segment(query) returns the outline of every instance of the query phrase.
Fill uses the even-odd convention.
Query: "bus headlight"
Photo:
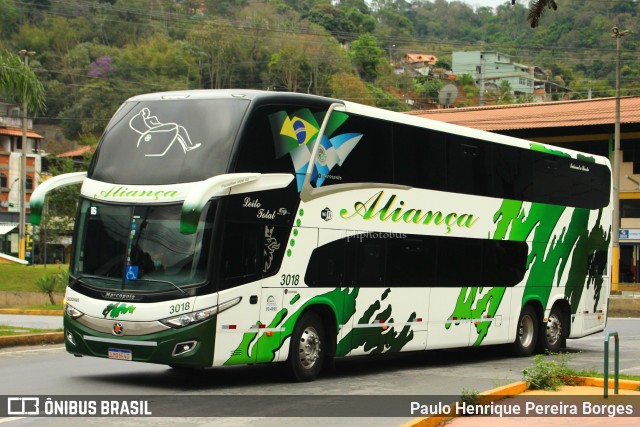
[[[195,312],[182,314],[177,316],[160,320],[160,322],[164,324],[173,328],[179,328],[203,321],[210,318],[215,315],[219,311],[217,306]]]
[[[218,313],[220,313],[240,303],[243,297],[237,297],[233,299],[222,303],[216,306],[190,313],[186,313],[173,317],[161,319],[160,322],[172,328],[181,328],[196,323],[201,322],[212,317]]]
[[[84,313],[83,313],[72,306],[68,304],[65,304],[65,313],[72,319],[76,319],[84,315]]]

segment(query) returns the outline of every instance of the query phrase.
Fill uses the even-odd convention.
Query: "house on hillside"
[[[18,227],[20,219],[20,209],[21,199],[20,172],[22,152],[22,120],[19,105],[0,101],[0,252],[14,256],[18,255]],[[39,181],[42,162],[42,153],[41,146],[43,137],[32,131],[32,120],[28,118],[27,123],[26,158],[26,182],[27,218],[28,222],[29,209],[28,205],[31,194]]]
[[[414,53],[406,53],[403,57],[403,64],[416,75],[420,75],[425,76],[429,75],[431,69],[439,59],[435,56],[430,54]]]
[[[475,79],[482,91],[486,92],[499,89],[502,81],[507,81],[512,89],[511,94],[515,96],[528,96],[537,102],[548,101],[562,98],[571,90],[551,81],[549,76],[542,68],[513,62],[513,56],[494,51],[457,51],[452,53],[452,68],[455,75],[470,74]]]

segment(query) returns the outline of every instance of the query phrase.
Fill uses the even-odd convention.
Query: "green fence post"
[[[612,335],[614,337],[615,347],[614,355],[615,359],[614,364],[614,393],[618,395],[619,385],[619,336],[617,332],[610,332],[605,336],[604,349],[605,352],[604,357],[604,398],[608,398],[608,383],[609,361],[609,342]]]

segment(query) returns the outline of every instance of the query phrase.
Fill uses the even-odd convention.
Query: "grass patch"
[[[571,374],[569,375],[579,376],[599,378],[604,378],[604,374],[593,369],[587,370],[570,370]],[[619,374],[619,379],[625,380],[640,381],[640,375]],[[614,378],[614,373],[610,372],[608,376],[610,380]]]
[[[566,353],[549,353],[546,355],[535,355],[533,364],[523,370],[524,379],[531,389],[554,390],[563,385],[574,385],[574,380],[571,378],[577,376],[583,377],[604,378],[604,374],[596,371],[595,369],[587,369],[577,370],[569,368],[566,364],[574,355]],[[619,379],[626,380],[640,381],[640,376],[636,375],[619,374]],[[613,379],[615,374],[610,373],[608,378]]]
[[[60,264],[46,265],[46,269],[44,265],[29,265],[27,266],[15,264],[0,264],[0,277],[2,277],[2,285],[0,285],[0,291],[27,292],[41,292],[35,283],[44,275],[58,274],[64,271],[68,271],[68,265]]]
[[[29,328],[14,326],[0,325],[0,336],[12,336],[43,333],[60,332],[64,330],[62,328],[52,329]]]
[[[16,309],[29,310],[63,310],[64,308],[63,304],[61,303],[57,303],[52,305],[50,304],[37,305],[27,306],[15,307]]]

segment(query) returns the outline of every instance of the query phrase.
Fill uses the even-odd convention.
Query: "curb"
[[[33,345],[59,344],[64,342],[64,332],[52,332],[50,333],[34,334],[10,336],[4,336],[0,337],[0,348],[5,348],[9,347]]]
[[[519,381],[500,387],[479,393],[478,397],[479,399],[478,403],[484,405],[515,395],[517,395],[529,390],[527,383],[523,381]],[[455,409],[455,403],[448,406],[451,407],[451,415],[441,416],[436,415],[434,416],[416,418],[400,426],[401,427],[436,427],[452,419],[457,417]],[[604,379],[592,377],[570,377],[575,384],[581,386],[604,387]],[[640,381],[626,380],[619,380],[619,389],[630,390],[637,390],[640,386]],[[614,378],[609,378],[609,388],[613,389],[614,385]]]
[[[4,348],[20,346],[54,344],[59,344],[64,342],[64,336],[63,332],[52,332],[48,333],[32,334],[9,336],[0,336],[0,348]],[[0,309],[0,314],[27,315],[40,315],[63,316],[63,310],[40,310],[18,309]]]
[[[487,404],[515,395],[522,393],[528,389],[527,383],[523,381],[520,381],[479,393],[478,397],[479,399],[478,404]],[[416,418],[400,426],[401,427],[435,427],[440,425],[445,422],[457,417],[455,409],[455,402],[449,406],[451,407],[450,415],[423,417]]]
[[[15,309],[0,309],[0,314],[28,315],[58,315],[63,316],[63,310],[47,310]]]

